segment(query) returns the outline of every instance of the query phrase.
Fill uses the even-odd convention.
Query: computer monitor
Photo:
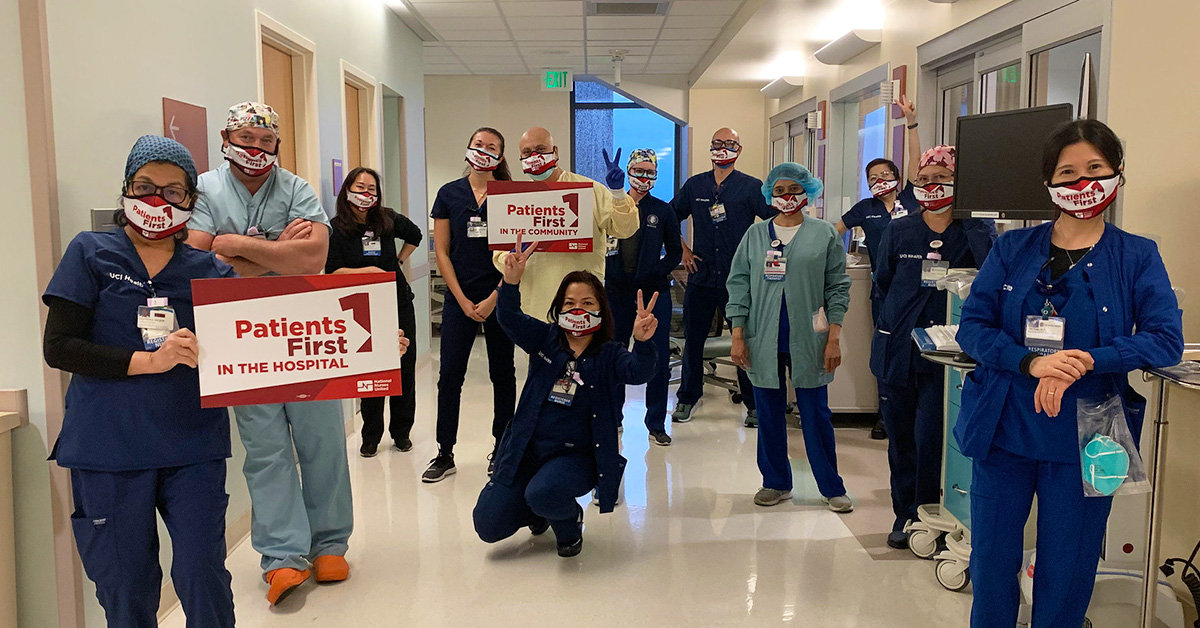
[[[953,212],[954,218],[986,218],[1010,220],[1053,220],[1058,212],[1044,184],[1041,169],[1044,144],[1055,129],[1072,118],[1072,107],[1069,103],[1021,110],[961,117],[957,122],[957,160],[955,202]]]

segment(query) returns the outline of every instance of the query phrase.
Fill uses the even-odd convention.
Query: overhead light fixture
[[[785,96],[803,85],[804,81],[804,76],[784,76],[776,79],[765,86],[759,91],[767,97],[779,99]]]
[[[823,64],[830,65],[841,65],[875,46],[880,45],[882,29],[853,29],[822,47],[814,53],[814,57]]]

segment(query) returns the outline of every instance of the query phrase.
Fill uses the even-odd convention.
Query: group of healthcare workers
[[[895,519],[887,544],[904,549],[917,506],[938,500],[943,425],[941,368],[921,359],[909,333],[947,321],[936,281],[954,268],[980,269],[962,314],[959,342],[979,367],[965,379],[963,411],[954,436],[974,465],[972,573],[976,598],[972,627],[1015,625],[1024,523],[1036,493],[1039,503],[1035,628],[1083,625],[1112,497],[1086,497],[1075,419],[1077,404],[1096,397],[1120,397],[1135,439],[1145,404],[1125,381],[1132,369],[1174,364],[1182,354],[1181,314],[1156,246],[1100,220],[1125,180],[1122,144],[1104,124],[1083,119],[1064,126],[1048,141],[1042,161],[1045,186],[1062,211],[1054,222],[997,236],[991,221],[952,218],[956,149],[948,145],[920,151],[914,104],[904,100],[911,151],[907,185],[894,162],[876,158],[865,170],[872,192],[833,225],[804,211],[822,195],[823,184],[803,164],[781,163],[762,182],[734,167],[742,148],[736,131],[720,128],[710,144],[713,169],[689,178],[669,203],[652,194],[659,158],[649,147],[605,152],[603,183],[563,170],[551,132],[535,126],[520,137],[521,170],[534,181],[590,183],[595,197],[593,248],[590,253],[554,253],[520,239],[510,253],[488,250],[487,184],[511,179],[501,132],[482,126],[467,140],[464,176],[441,187],[433,204],[434,251],[448,290],[443,309],[436,431],[438,451],[421,480],[435,483],[453,474],[461,398],[471,346],[482,325],[493,389],[492,454],[473,518],[480,539],[496,543],[527,527],[534,536],[553,530],[559,556],[576,556],[583,548],[582,496],[594,491],[602,513],[614,510],[625,465],[619,445],[626,385],[647,384],[645,422],[651,442],[666,447],[671,272],[685,266],[683,377],[672,419],[689,422],[701,395],[704,341],[727,321],[749,426],[758,426],[757,460],[764,481],[752,501],[770,507],[792,498],[786,420],[789,381],[795,394],[809,466],[827,508],[841,514],[855,508],[839,470],[827,388],[841,362],[841,325],[850,306],[870,306],[875,328],[869,365],[879,384]],[[200,409],[190,279],[277,274],[396,272],[404,394],[391,399],[389,432],[396,450],[412,450],[414,299],[399,267],[421,244],[421,229],[384,205],[380,175],[358,167],[344,179],[331,222],[308,183],[277,165],[279,116],[266,104],[247,102],[232,107],[221,137],[225,164],[200,176],[186,148],[164,137],[140,137],[127,158],[117,231],[81,234],[71,243],[43,298],[49,309],[44,345],[47,363],[73,374],[63,429],[52,457],[72,471],[74,537],[111,626],[153,626],[160,585],[154,512],[160,512],[175,543],[172,576],[191,626],[233,626],[231,578],[224,566],[225,460],[231,453],[226,412]],[[235,407],[253,510],[252,539],[274,605],[306,581],[337,582],[349,577],[345,553],[353,523],[346,443],[338,401]],[[869,304],[852,304],[842,234],[856,226],[864,229],[874,280]],[[384,398],[363,400],[362,457],[376,456],[384,430]],[[517,402],[515,346],[529,354],[529,374]],[[690,245],[681,235],[681,221],[690,219]]]

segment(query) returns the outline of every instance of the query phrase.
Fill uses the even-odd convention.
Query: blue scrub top
[[[67,393],[64,425],[51,457],[65,468],[118,472],[182,466],[231,457],[229,416],[225,409],[201,409],[198,370],[180,365],[165,373],[134,376],[115,380],[73,374]],[[146,305],[149,297],[167,298],[181,328],[195,329],[190,280],[234,276],[234,270],[208,253],[177,242],[173,259],[151,280],[126,231],[120,229],[107,233],[83,232],[70,243],[42,298],[59,297],[94,310],[93,343],[141,351],[146,350],[137,323],[138,307]]]
[[[762,194],[762,181],[735,169],[717,188],[714,172],[710,170],[687,179],[671,203],[680,221],[692,218],[693,237],[691,247],[694,254],[701,259],[697,261],[698,271],[689,276],[689,282],[703,287],[724,287],[738,246],[746,232],[753,223],[756,216],[765,220],[773,217],[777,213],[765,200]],[[713,223],[710,208],[717,203],[723,204],[726,214],[725,221]]]
[[[590,400],[593,391],[585,386],[576,386],[572,404],[568,406],[547,399],[543,403],[525,457],[539,465],[555,457],[566,455],[582,455],[592,457],[593,441],[591,424],[589,417],[592,413]]]
[[[669,288],[672,271],[679,265],[682,255],[679,223],[674,211],[668,203],[648,194],[637,204],[640,216],[640,227],[635,237],[620,239],[618,253],[606,256],[605,285],[608,290],[623,292],[632,292],[638,289],[663,291]],[[636,257],[636,266],[631,274],[626,271],[625,264],[626,248],[636,246],[637,250],[628,252]]]
[[[472,217],[478,217],[483,223],[487,222],[487,200],[479,207],[467,176],[441,186],[437,194],[430,213],[433,219],[449,219],[450,233],[449,254],[460,286],[467,298],[473,302],[478,302],[488,297],[497,287],[503,275],[494,266],[492,253],[488,248],[488,237],[468,238],[468,225]]]
[[[227,234],[245,235],[251,227],[258,227],[269,240],[276,240],[291,221],[301,218],[329,226],[329,219],[310,184],[293,173],[278,167],[273,168],[262,187],[253,195],[231,172],[229,163],[225,162],[219,168],[201,174],[198,180],[199,195],[188,225],[189,229],[216,235]]]
[[[842,216],[841,221],[848,228],[860,227],[864,230],[866,244],[872,271],[876,268],[876,256],[883,232],[892,221],[892,217],[882,200],[872,197],[861,200]],[[901,207],[911,215],[919,214],[922,210],[913,193],[913,183],[907,182],[897,196],[896,206]]]

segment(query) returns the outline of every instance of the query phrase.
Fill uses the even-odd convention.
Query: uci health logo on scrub
[[[141,288],[145,288],[145,283],[132,278],[126,274],[109,272],[109,277],[116,281],[123,281],[137,286]]]

